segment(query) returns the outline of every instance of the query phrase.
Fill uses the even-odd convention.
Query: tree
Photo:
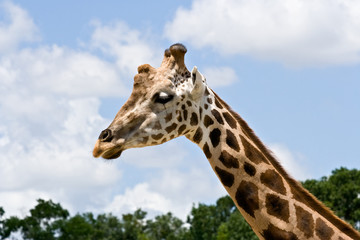
[[[8,238],[11,234],[13,232],[17,231],[20,225],[20,220],[16,217],[11,217],[8,219],[3,219],[3,217],[5,213],[4,209],[1,206],[0,209],[0,239],[4,239]]]
[[[17,231],[20,227],[20,223],[21,221],[19,218],[15,217],[10,217],[10,218],[5,220],[0,224],[2,225],[0,231],[0,239],[7,239],[12,233]]]
[[[157,240],[161,239],[166,240],[177,240],[188,239],[187,229],[183,227],[184,223],[179,219],[175,217],[170,212],[164,215],[156,216],[154,220],[148,220],[146,223],[146,234],[149,238],[151,240]]]
[[[54,204],[51,200],[47,201],[40,199],[37,200],[38,204],[34,208],[30,210],[30,216],[26,216],[24,219],[20,219],[17,217],[10,217],[9,219],[2,221],[3,229],[1,232],[2,236],[0,236],[4,239],[10,236],[14,232],[20,230],[22,234],[24,239],[49,240],[55,239],[55,236],[58,232],[59,226],[63,220],[65,220],[69,215],[68,211],[63,209],[60,204]]]
[[[0,237],[4,235],[4,220],[2,219],[4,214],[5,214],[5,212],[3,208],[1,206],[0,208]]]
[[[77,214],[66,221],[64,222],[60,228],[60,235],[58,239],[61,240],[90,240],[93,234],[94,230],[92,225],[87,220],[85,216]]]
[[[245,220],[242,215],[238,211],[234,211],[230,216],[228,220],[220,225],[217,235],[217,240],[257,240],[258,238],[252,230],[248,223]]]
[[[96,219],[94,219],[92,213],[88,213],[89,217],[87,218],[92,219],[93,231],[93,238],[91,239],[105,239],[109,240],[124,239],[123,237],[124,233],[123,230],[123,226],[121,222],[117,217],[112,215],[113,214],[102,214],[98,215]]]
[[[238,239],[257,239],[250,227],[238,211],[234,204],[232,200],[228,195],[217,200],[216,205],[211,205],[199,204],[198,208],[194,207],[192,209],[188,221],[191,225],[190,232],[192,239],[197,240],[203,240],[207,239],[216,240],[225,240],[229,239],[233,240]]]
[[[314,179],[303,181],[303,186],[316,196],[320,200],[327,206],[334,211],[336,215],[342,218],[351,224],[360,231],[360,171],[355,169],[350,170],[343,168],[333,170],[332,175],[328,177],[323,177],[319,180],[314,180]]]
[[[134,240],[142,239],[143,240],[147,239],[144,234],[145,224],[145,218],[147,213],[146,212],[141,210],[142,209],[139,209],[134,212],[134,214],[127,214],[123,215],[123,239]]]
[[[190,232],[192,239],[197,240],[215,240],[218,227],[220,226],[220,222],[216,219],[215,214],[216,208],[213,204],[209,206],[204,204],[199,204],[198,207],[193,207],[190,215],[187,222],[190,224]]]

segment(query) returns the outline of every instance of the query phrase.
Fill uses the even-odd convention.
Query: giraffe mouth
[[[115,148],[104,152],[105,153],[102,153],[101,157],[108,160],[112,159],[116,159],[116,158],[120,157],[120,156],[122,152],[123,151],[119,148]]]
[[[120,146],[102,146],[99,140],[98,140],[95,145],[93,152],[93,156],[96,158],[101,157],[108,160],[113,159],[119,158],[121,154],[123,150],[124,149]]]

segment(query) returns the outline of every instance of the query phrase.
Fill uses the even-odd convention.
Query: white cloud
[[[24,216],[28,214],[28,210],[33,207],[36,203],[36,199],[42,198],[43,199],[49,199],[49,194],[45,192],[42,192],[31,189],[25,189],[27,190],[23,190],[17,191],[19,190],[5,191],[0,191],[0,199],[3,199],[0,203],[5,205],[0,205],[4,208],[5,212],[5,217],[9,217],[16,213],[17,215]]]
[[[309,171],[307,171],[306,167],[302,166],[301,163],[302,158],[301,154],[294,154],[285,146],[281,144],[270,144],[269,147],[273,152],[281,164],[289,174],[298,180],[305,180],[311,178]]]
[[[188,151],[181,145],[178,140],[176,140],[167,142],[161,145],[154,146],[137,149],[132,149],[124,152],[121,157],[123,162],[130,164],[137,167],[144,168],[173,168],[178,166],[182,164],[183,159],[187,157]],[[172,153],[168,154],[164,155],[164,153]]]
[[[25,42],[38,40],[39,38],[36,25],[34,24],[33,19],[29,16],[27,12],[18,6],[9,1],[5,1],[0,4],[0,12],[6,16],[7,23],[0,23],[0,54],[8,52],[15,49],[20,43]]]
[[[143,37],[139,31],[132,29],[131,30],[125,22],[118,21],[110,25],[104,25],[97,21],[93,21],[94,31],[92,35],[91,42],[92,47],[99,49],[106,54],[115,58],[116,64],[117,66],[122,72],[127,73],[132,77],[137,71],[137,67],[142,64],[151,64],[156,68],[158,63],[162,60],[162,50],[156,49],[148,44],[147,40]]]
[[[163,172],[159,177],[152,179],[151,183],[154,189],[169,198],[173,200],[173,211],[184,218],[190,211],[192,204],[199,201],[204,202],[213,202],[218,198],[227,194],[227,193],[219,180],[211,169],[209,164],[205,163],[209,165],[208,168],[198,168],[199,165],[193,164],[193,166],[188,167],[186,171],[181,171],[178,169],[169,169]],[[205,159],[199,159],[199,161],[207,161]],[[185,208],[188,211],[184,211]]]
[[[54,45],[52,46],[44,46],[34,49],[23,49],[7,55],[0,59],[0,81],[3,87],[10,91],[12,86],[16,85],[17,88],[21,87],[20,91],[26,91],[26,89],[31,89],[33,94],[46,92],[62,96],[80,97],[89,96],[124,96],[129,90],[124,87],[118,71],[114,65],[86,52],[81,52]]]
[[[158,146],[136,149],[131,149],[124,152],[120,158],[121,165],[125,164],[136,168],[141,174],[135,173],[138,179],[136,183],[127,183],[128,187],[124,193],[117,194],[104,210],[120,215],[123,213],[131,212],[139,208],[148,212],[148,217],[153,217],[170,211],[185,221],[194,203],[212,203],[217,199],[227,194],[224,188],[212,170],[205,156],[198,147],[184,138],[180,138]],[[124,180],[132,175],[124,172]],[[193,150],[191,155],[188,149]],[[146,176],[137,176],[142,174]]]
[[[304,66],[317,65],[358,63],[360,59],[360,2],[349,0],[331,0],[307,1],[290,0],[286,1],[276,0],[267,2],[262,0],[248,1],[226,0],[194,0],[191,9],[179,8],[172,22],[168,23],[165,28],[165,34],[169,39],[179,41],[188,41],[196,47],[211,47],[223,54],[241,54],[258,58],[278,61],[286,65]]]
[[[139,183],[132,189],[126,188],[124,195],[116,195],[113,200],[105,209],[106,212],[111,212],[114,214],[120,215],[123,213],[132,212],[139,208],[140,208],[151,213],[163,213],[171,210],[171,200],[166,198],[160,194],[156,192],[150,191],[148,183]]]
[[[35,199],[41,197],[51,198],[57,201],[64,202],[76,209],[84,210],[91,205],[97,204],[100,196],[106,195],[122,175],[120,170],[91,157],[91,148],[97,135],[97,127],[104,124],[104,120],[97,114],[99,103],[97,99],[83,99],[79,100],[72,100],[67,104],[64,116],[61,120],[62,124],[58,126],[51,124],[54,129],[48,129],[49,133],[39,136],[31,133],[37,129],[27,129],[35,126],[30,124],[23,128],[30,133],[23,139],[21,134],[13,135],[11,124],[8,131],[2,131],[2,139],[7,139],[0,147],[1,154],[0,161],[0,173],[1,177],[0,192],[5,198],[0,198],[0,203],[7,211],[14,210],[16,204],[21,209],[24,205],[28,208],[28,204],[20,204],[29,191],[35,196],[40,193]],[[52,121],[52,117],[45,117],[43,121]],[[17,125],[25,123],[18,119]],[[1,120],[0,125],[4,124]]]
[[[119,214],[126,212],[131,212],[139,208],[149,212],[149,218],[162,213],[171,212],[185,221],[194,203],[201,202],[212,202],[222,196],[226,195],[226,191],[220,183],[214,173],[209,174],[211,169],[201,169],[196,167],[185,167],[186,170],[181,170],[174,168],[164,169],[147,181],[136,185],[132,188],[127,188],[124,194],[116,195],[113,200],[105,209],[105,211],[110,211],[115,214]]]
[[[81,97],[81,93],[78,98],[70,97],[66,94],[60,94],[50,88],[46,91],[41,90],[35,85],[36,79],[30,77],[25,84],[21,84],[23,79],[21,77],[14,80],[13,84],[9,85],[10,91],[0,91],[1,98],[0,113],[2,117],[0,121],[0,173],[1,177],[0,186],[0,192],[4,197],[0,199],[0,206],[4,207],[7,212],[16,210],[16,205],[20,210],[30,204],[23,202],[30,190],[32,196],[36,196],[32,201],[40,197],[46,197],[66,204],[77,211],[84,211],[92,206],[99,204],[105,204],[104,196],[109,196],[112,188],[122,175],[120,170],[113,166],[92,158],[91,151],[95,140],[100,130],[108,122],[99,115],[100,101],[96,98]]]
[[[148,212],[150,217],[170,211],[185,221],[190,211],[193,204],[198,202],[212,203],[218,198],[227,194],[220,182],[213,171],[201,150],[191,142],[184,138],[180,138],[158,146],[128,150],[124,152],[119,160],[124,164],[136,167],[137,171],[140,171],[140,175],[144,174],[146,176],[137,176],[139,181],[136,184],[128,183],[128,187],[124,193],[116,195],[104,211],[111,211],[114,213],[119,214],[133,211],[140,208]],[[124,179],[130,175],[124,172]]]
[[[232,84],[236,81],[237,81],[237,77],[235,72],[232,68],[228,67],[208,67],[204,69],[204,73],[203,74],[206,78],[206,80],[209,86],[213,88],[216,87],[228,86]]]

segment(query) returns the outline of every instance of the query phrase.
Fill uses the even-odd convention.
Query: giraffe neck
[[[336,216],[325,207],[296,181],[289,176],[273,156],[255,135],[244,120],[237,114],[211,90],[207,89],[204,96],[202,106],[199,107],[199,126],[185,136],[197,144],[204,152],[212,167],[239,210],[260,239],[360,239],[360,234]]]

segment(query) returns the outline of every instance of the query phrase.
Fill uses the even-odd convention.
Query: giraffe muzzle
[[[114,159],[120,157],[121,154],[124,149],[121,146],[123,145],[115,145],[109,142],[103,142],[99,139],[98,139],[95,145],[93,152],[93,156],[96,158],[101,157],[105,159]]]
[[[121,146],[123,144],[115,144],[111,142],[114,138],[114,135],[112,131],[108,128],[108,129],[103,130],[100,134],[94,148],[93,152],[93,156],[97,158],[101,156],[105,159],[114,159],[120,157],[121,154],[123,150]],[[124,141],[123,138],[122,141]]]

